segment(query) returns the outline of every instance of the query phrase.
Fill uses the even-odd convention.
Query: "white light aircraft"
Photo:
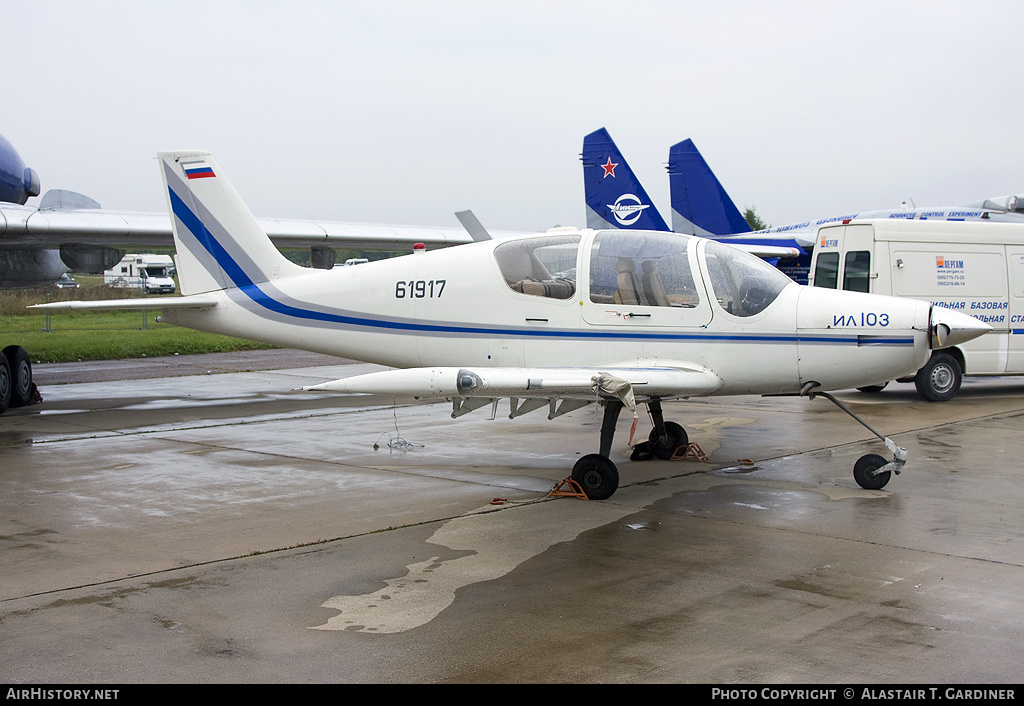
[[[182,297],[104,302],[66,302],[42,305],[51,308],[162,308],[164,322],[400,367],[305,388],[451,399],[454,418],[510,397],[510,419],[546,407],[549,419],[596,401],[605,406],[599,453],[581,457],[571,474],[591,499],[608,498],[618,487],[618,470],[608,457],[621,408],[647,403],[654,426],[647,443],[652,454],[666,459],[688,441],[684,428],[663,418],[662,401],[693,396],[752,394],[821,394],[835,401],[826,391],[861,386],[914,373],[928,359],[931,350],[979,336],[989,327],[967,315],[919,301],[800,286],[751,254],[710,240],[667,232],[556,229],[543,234],[476,243],[327,271],[316,271],[291,264],[274,247],[208,152],[186,151],[158,155],[172,217]],[[907,452],[885,438],[894,460],[869,453],[857,462],[854,476],[863,487],[880,488],[904,466]]]

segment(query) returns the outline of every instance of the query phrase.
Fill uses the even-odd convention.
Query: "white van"
[[[918,220],[854,220],[819,228],[808,283],[815,286],[915,298],[967,313],[992,326],[992,332],[960,346],[935,351],[927,364],[911,379],[922,397],[934,401],[950,400],[959,389],[963,375],[1024,375],[1024,225],[1016,224]],[[861,390],[878,391],[889,381],[881,380],[877,385]]]
[[[104,272],[104,284],[115,287],[126,287],[140,289],[148,294],[169,294],[175,292],[175,284],[170,274],[174,267],[173,259],[168,255],[138,254],[126,254],[116,266]]]

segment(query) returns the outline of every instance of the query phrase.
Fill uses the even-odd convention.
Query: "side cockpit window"
[[[691,308],[700,303],[693,277],[688,254],[689,237],[677,234],[661,233],[641,233],[634,231],[615,231],[598,234],[591,252],[590,265],[590,298],[592,302],[610,304]]]
[[[525,294],[560,299],[570,299],[576,292],[576,262],[581,239],[579,235],[560,236],[547,236],[507,242],[495,248],[494,255],[506,284],[514,291]]]

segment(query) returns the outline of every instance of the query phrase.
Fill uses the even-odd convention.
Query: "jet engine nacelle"
[[[29,197],[38,196],[40,192],[40,181],[37,173],[32,169],[25,166],[20,156],[9,141],[0,135],[0,201],[11,203],[25,204]]]
[[[49,285],[56,281],[68,268],[62,260],[58,250],[50,250],[7,248],[0,248],[0,289],[11,289],[35,287]]]

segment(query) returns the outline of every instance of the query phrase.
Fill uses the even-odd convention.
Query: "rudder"
[[[182,294],[186,295],[257,284],[304,271],[301,267],[287,260],[270,241],[210,153],[201,151],[179,151],[158,153],[167,198],[177,256],[178,279]]]
[[[628,165],[606,129],[602,128],[585,136],[581,157],[584,169],[587,227],[597,229],[635,229],[669,231],[668,226],[653,204],[650,198]]]
[[[738,209],[691,140],[686,140],[671,146],[668,165],[671,199],[673,231],[699,236],[728,235],[748,233],[751,229]]]

